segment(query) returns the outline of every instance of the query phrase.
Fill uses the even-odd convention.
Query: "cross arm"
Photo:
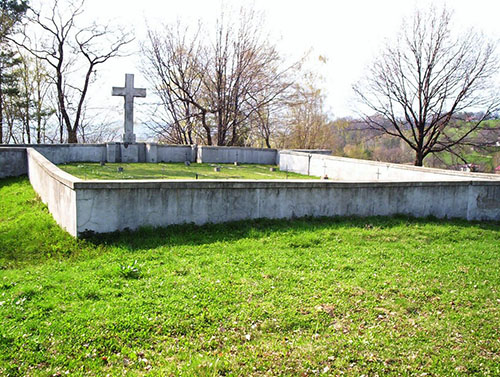
[[[146,89],[144,88],[135,88],[134,91],[133,96],[136,97],[146,97]]]
[[[122,87],[112,87],[112,96],[125,96],[126,94],[126,88]]]

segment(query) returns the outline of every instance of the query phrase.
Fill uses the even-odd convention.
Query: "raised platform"
[[[98,180],[84,181],[64,172],[33,148],[27,148],[27,161],[30,180],[35,190],[46,204],[57,222],[72,235],[78,236],[87,232],[107,232],[149,226],[156,227],[182,223],[211,223],[260,218],[290,218],[308,216],[368,216],[404,214],[418,217],[433,216],[440,218],[461,218],[471,220],[500,220],[500,176],[446,171],[324,156],[315,156],[308,153],[280,151],[280,164],[287,169],[299,172],[324,173],[316,169],[327,169],[330,174],[336,169],[345,181],[275,180],[146,180],[108,181]],[[365,171],[371,174],[369,169],[396,177],[410,174],[409,180],[383,180],[368,175],[365,182],[345,180],[351,174],[358,174],[356,170]]]

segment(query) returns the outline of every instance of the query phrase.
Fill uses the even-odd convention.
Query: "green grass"
[[[465,145],[458,149],[455,150],[470,164],[480,165],[480,170],[489,173],[494,173],[494,169],[498,166],[494,162],[494,156],[500,152],[500,147],[492,146],[480,148]],[[446,166],[462,165],[463,161],[449,152],[445,151],[437,154]],[[500,119],[495,119],[493,120],[488,120],[483,122],[480,128],[482,130],[489,128],[498,128],[500,125]],[[463,134],[464,130],[459,131],[459,129],[448,128],[447,133],[452,137],[457,138]],[[475,131],[470,135],[473,139],[478,138],[478,134],[485,131]]]
[[[271,167],[277,168],[273,165],[244,164],[237,166],[233,164],[220,164],[194,163],[187,167],[184,163],[108,163],[101,167],[99,163],[71,163],[73,164],[59,165],[60,168],[73,175],[83,179],[261,179],[318,179],[318,177],[313,177],[290,172],[278,171],[270,171]],[[220,167],[220,171],[215,173],[214,169],[216,166]],[[122,167],[124,172],[118,172],[118,167]]]
[[[421,220],[402,218],[264,220],[202,226],[187,225],[103,235],[77,241],[59,229],[33,192],[26,178],[0,180],[0,376],[102,376],[143,375],[224,376],[322,375],[409,376],[500,375],[500,227],[498,223],[470,223],[463,221]]]
[[[494,163],[494,155],[500,152],[500,147],[492,147],[484,148],[480,151],[475,150],[473,147],[463,147],[468,151],[461,156],[469,163],[472,164],[479,165],[485,172],[492,173],[496,167]],[[462,165],[463,161],[458,159],[457,157],[448,152],[440,152],[439,157],[447,166]]]

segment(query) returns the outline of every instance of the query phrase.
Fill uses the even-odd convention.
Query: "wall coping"
[[[87,144],[82,143],[72,144],[67,143],[63,144],[56,143],[52,144],[4,144],[0,145],[0,149],[13,148],[20,148],[24,149],[28,148],[47,147],[70,147],[68,148],[75,147],[105,147],[107,143],[101,143]]]
[[[367,187],[374,188],[378,187],[382,188],[393,187],[425,187],[448,186],[497,186],[499,182],[491,181],[421,181],[417,182],[411,181],[393,182],[395,181],[367,181],[363,182],[349,181],[276,180],[78,180],[73,183],[74,189],[171,189],[260,189],[317,188],[330,188],[334,187],[343,188],[363,188]]]
[[[102,147],[104,148],[108,145],[119,145],[125,143],[119,142],[107,142],[105,143],[91,143],[93,144],[83,143],[72,144],[67,143],[61,144],[57,143],[51,144],[0,144],[0,150],[3,150],[11,148],[24,149],[28,148],[47,147],[63,147],[67,148],[84,147]],[[166,144],[158,143],[140,142],[135,143],[128,143],[128,144],[151,145],[165,147],[186,148],[190,148],[195,145],[184,145]]]
[[[26,150],[27,147],[19,146],[20,145],[12,146],[6,146],[0,145],[0,151],[22,151]]]
[[[179,148],[191,148],[197,145],[195,144],[172,144],[154,143],[144,143],[147,145],[160,147]]]

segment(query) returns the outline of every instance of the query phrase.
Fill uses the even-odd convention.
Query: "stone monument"
[[[133,131],[134,119],[133,115],[134,97],[146,97],[146,89],[142,88],[134,88],[134,74],[125,74],[125,87],[112,87],[112,96],[124,96],[124,126],[123,143],[136,143],[136,136]]]

